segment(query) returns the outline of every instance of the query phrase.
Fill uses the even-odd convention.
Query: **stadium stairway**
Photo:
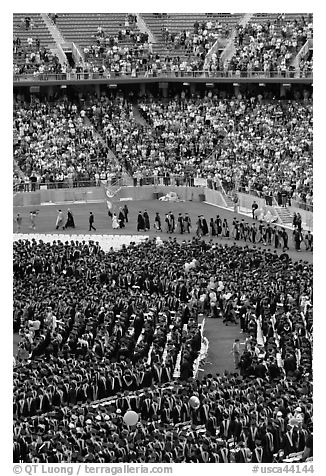
[[[236,32],[236,24],[232,32],[230,39],[221,55],[220,60],[223,65],[232,57],[235,51],[235,47],[234,43]],[[249,22],[253,16],[254,14],[250,13],[246,13],[242,18],[239,23],[241,26],[245,27]]]
[[[223,194],[223,197],[226,203],[226,208],[231,209],[233,210],[234,208],[234,203],[232,198],[226,194]]]
[[[137,25],[139,29],[142,33],[147,33],[148,35],[149,40],[151,43],[155,43],[157,42],[157,38],[155,37],[150,29],[146,23],[144,19],[140,13],[136,13],[137,17]]]
[[[205,59],[205,62],[204,69],[206,69],[206,67],[209,63],[211,57],[213,53],[217,53],[219,50],[223,49],[222,55],[230,41],[229,38],[225,38],[219,37],[209,51]],[[231,38],[233,37],[235,30],[236,26],[244,21],[244,18],[249,14],[233,14],[232,17],[232,29]]]
[[[109,148],[106,142],[103,137],[96,129],[87,116],[85,116],[84,121],[85,121],[85,125],[94,127],[95,135],[102,144],[106,146],[107,150],[107,161],[116,164],[114,165],[120,168],[121,164],[111,148]],[[122,167],[122,175],[124,179],[125,182],[127,178],[131,178],[130,176],[123,166]]]
[[[107,160],[114,163],[115,165],[119,165],[119,162],[113,151],[108,147],[106,142],[102,136],[97,130],[91,122],[87,116],[85,116],[84,121],[84,125],[89,127],[93,127],[95,133],[95,137],[107,148]]]
[[[196,21],[201,22],[214,21],[218,20],[223,25],[231,25],[236,24],[241,16],[240,14],[226,14],[191,13],[163,13],[159,18],[157,13],[142,13],[141,17],[147,27],[151,32],[155,40],[153,43],[153,52],[161,56],[177,57],[178,56],[186,60],[187,56],[184,49],[180,48],[174,49],[163,40],[162,33],[162,28],[165,27],[172,33],[179,33],[184,30],[193,31],[193,26]]]
[[[66,56],[62,48],[62,46],[65,42],[65,41],[60,32],[56,26],[49,17],[47,13],[42,13],[40,14],[48,30],[50,35],[51,35],[56,46],[55,47],[51,47],[50,50],[52,53],[57,55],[59,59],[61,64],[68,63],[67,57]]]
[[[280,222],[284,225],[292,225],[293,217],[293,216],[287,207],[280,207],[274,206],[274,210],[275,210],[279,218]]]

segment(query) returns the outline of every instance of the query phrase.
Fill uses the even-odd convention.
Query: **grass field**
[[[137,201],[119,202],[115,204],[115,210],[127,203],[129,211],[128,217],[129,221],[124,229],[112,230],[111,220],[107,213],[106,203],[61,205],[49,205],[38,207],[39,212],[36,218],[36,233],[65,233],[68,239],[70,233],[83,234],[88,234],[88,220],[89,212],[92,211],[95,217],[94,224],[97,232],[91,232],[95,239],[96,234],[137,234],[137,216],[139,211],[147,210],[151,221],[151,227],[153,226],[155,213],[159,211],[163,225],[164,214],[172,210],[176,217],[179,213],[189,213],[194,228],[198,215],[203,214],[208,222],[211,217],[215,218],[218,213],[222,219],[227,218],[230,227],[235,213],[200,202],[187,202],[171,203],[154,201]],[[216,373],[234,369],[232,356],[230,352],[234,338],[240,338],[240,328],[236,326],[225,327],[220,319],[206,319],[204,335],[209,339],[209,350],[204,373]],[[73,212],[76,228],[73,230],[56,232],[55,225],[58,208],[66,214],[68,207]],[[38,208],[32,207],[14,207],[14,217],[18,212],[23,217],[21,233],[34,233],[29,227],[29,212]],[[296,260],[301,259],[312,263],[312,253],[304,251],[299,253],[295,251],[291,236],[291,231],[289,231],[289,245],[290,249],[288,253],[291,258]],[[159,233],[152,229],[145,235],[154,236],[160,235],[164,239],[171,235]],[[234,244],[234,239],[213,238],[213,241]],[[188,239],[193,237],[193,232],[189,235],[173,235],[180,239]],[[245,221],[252,222],[251,218],[238,215],[239,220],[245,217]],[[244,242],[238,241],[239,246],[245,246]],[[14,342],[14,350],[17,345],[17,336]],[[253,246],[249,242],[247,246]],[[210,236],[205,239],[211,240]]]

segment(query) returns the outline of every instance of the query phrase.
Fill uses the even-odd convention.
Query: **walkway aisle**
[[[234,365],[233,356],[231,353],[232,345],[235,339],[239,338],[240,342],[244,342],[245,338],[243,334],[240,334],[240,325],[229,324],[227,327],[224,323],[223,325],[222,319],[217,319],[207,318],[205,324],[204,336],[208,338],[209,344],[207,362],[204,366],[204,372],[199,372],[200,376],[210,373],[214,375],[217,373],[223,374],[224,370],[235,372]],[[241,352],[243,351],[243,346],[240,346]]]

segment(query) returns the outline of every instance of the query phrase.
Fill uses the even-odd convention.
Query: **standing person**
[[[215,220],[215,224],[216,236],[222,235],[222,221],[218,214]]]
[[[118,219],[118,223],[120,228],[124,228],[125,226],[125,214],[123,209],[121,207],[120,209]]]
[[[235,369],[237,369],[239,368],[240,360],[240,344],[239,339],[235,339],[234,343],[233,343],[231,352],[233,355],[234,359],[234,363]]]
[[[203,234],[201,218],[202,217],[198,216],[198,219],[196,223],[197,228],[196,229],[196,234],[198,238],[202,238],[201,237]]]
[[[208,228],[207,222],[204,216],[202,214],[201,216],[202,227],[203,235],[205,236],[207,235],[209,231]]]
[[[185,232],[189,234],[190,233],[191,225],[191,219],[188,214],[189,213],[185,213],[184,224]]]
[[[251,234],[251,239],[250,241],[255,244],[256,242],[256,238],[257,232],[256,223],[253,223],[251,226],[251,231],[250,236]]]
[[[92,212],[90,212],[89,219],[89,230],[90,232],[93,228],[94,231],[96,231],[96,228],[94,226],[94,216]]]
[[[265,228],[264,224],[261,219],[258,228],[259,234],[259,238],[258,242],[261,243],[266,244],[265,241]]]
[[[239,224],[239,230],[240,236],[240,240],[245,240],[246,242],[245,229],[245,225],[244,220],[243,218]]]
[[[68,227],[75,228],[75,225],[73,215],[69,208],[67,211],[67,220],[65,226],[65,228],[70,228]]]
[[[145,231],[145,222],[141,211],[140,210],[138,215],[137,222],[137,231]]]
[[[19,213],[18,213],[15,220],[16,222],[16,231],[18,234],[21,230],[22,218]]]
[[[239,199],[236,193],[235,193],[233,198],[234,208],[234,212],[237,213],[238,213],[239,203]]]
[[[160,216],[158,212],[156,212],[156,215],[154,221],[154,228],[158,231],[162,231],[161,226],[161,220]]]
[[[227,219],[225,218],[223,221],[222,227],[223,231],[223,237],[227,237],[228,238],[230,233],[229,230]]]
[[[216,232],[214,220],[212,217],[210,220],[209,228],[210,226],[210,235],[213,236],[211,237],[216,236]]]
[[[293,218],[293,223],[292,221],[293,228],[296,228],[297,224],[297,215],[298,214],[294,213]]]
[[[300,250],[301,238],[302,238],[301,233],[297,227],[293,232],[294,241],[295,243],[295,247],[296,251],[302,251]]]
[[[266,237],[265,242],[269,245],[271,245],[272,231],[272,229],[270,223],[268,223],[266,229]]]
[[[145,226],[145,231],[150,230],[150,223],[149,216],[147,212],[147,210],[145,210],[143,215]]]
[[[114,229],[118,229],[120,227],[121,229],[120,214],[119,216],[119,220],[118,218],[115,213],[114,213],[112,217],[112,228]]]
[[[178,233],[183,234],[184,232],[184,225],[183,221],[184,221],[181,213],[180,212],[177,220],[178,221],[177,232]]]
[[[253,219],[257,219],[256,212],[256,210],[258,209],[258,205],[255,200],[252,205],[252,217]]]
[[[173,233],[175,229],[175,219],[174,215],[170,210],[169,214],[170,224],[170,233]]]
[[[283,251],[288,250],[289,250],[288,243],[288,235],[285,229],[286,228],[282,228],[281,236],[283,241]]]
[[[273,231],[274,237],[274,245],[275,249],[278,249],[280,243],[279,236],[279,232],[276,226],[275,226]]]
[[[128,217],[129,211],[126,203],[123,208],[124,213],[125,217],[125,222],[128,223]]]
[[[31,213],[30,211],[30,224],[31,222],[30,228],[34,230],[36,230],[35,218],[37,213],[36,211],[32,211]]]
[[[306,233],[305,238],[305,242],[306,250],[308,250],[312,251],[313,249],[313,235],[312,235],[310,230]]]
[[[297,227],[300,233],[302,232],[302,219],[300,213],[297,213]]]
[[[171,228],[170,222],[170,218],[169,214],[166,214],[165,217],[164,224],[165,222],[164,226],[164,230],[166,233],[170,233],[170,226]]]
[[[56,230],[58,230],[61,226],[63,230],[65,229],[63,215],[63,213],[61,209],[59,209],[58,212],[58,214],[56,222]]]

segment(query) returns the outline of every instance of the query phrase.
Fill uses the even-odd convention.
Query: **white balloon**
[[[124,423],[128,425],[128,426],[132,426],[137,424],[139,417],[137,413],[131,410],[126,412],[123,418]]]
[[[200,405],[200,401],[198,397],[196,396],[192,396],[189,400],[190,406],[194,409],[200,408],[199,407]]]

